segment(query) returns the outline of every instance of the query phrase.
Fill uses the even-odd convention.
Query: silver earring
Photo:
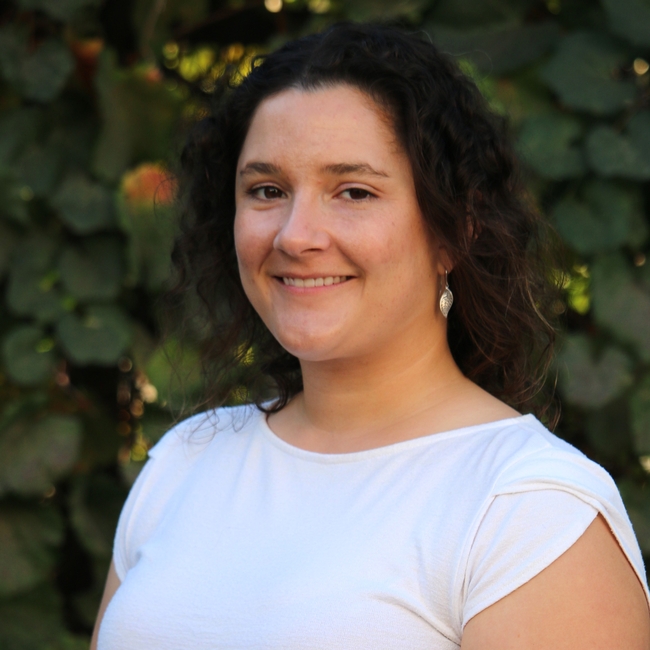
[[[448,273],[445,269],[445,288],[440,298],[439,302],[440,310],[443,316],[447,318],[449,312],[452,306],[454,298],[448,284]]]

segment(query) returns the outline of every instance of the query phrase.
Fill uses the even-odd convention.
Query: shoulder
[[[587,458],[584,454],[549,431],[531,414],[469,427],[436,435],[440,436],[429,460],[434,463],[445,462],[455,483],[459,483],[476,498],[488,499],[525,481],[553,477],[578,478],[586,472],[609,484],[610,479],[605,471]]]
[[[600,513],[607,522],[632,563],[641,568],[642,559],[630,521],[617,486],[608,472],[577,449],[549,431],[532,415],[511,419],[506,426],[488,425],[476,435],[470,436],[466,446],[471,447],[464,456],[464,476],[476,492],[475,526],[479,523],[495,498],[505,495],[513,495],[536,492],[562,491],[576,497]]]
[[[531,414],[494,422],[449,433],[447,440],[447,455],[459,464],[468,467],[464,473],[471,472],[473,484],[486,492],[486,498],[501,493],[515,492],[524,487],[528,489],[542,489],[550,483],[576,482],[586,488],[618,492],[610,476],[601,466],[589,459],[580,451],[551,432]]]
[[[485,482],[480,483],[481,500],[465,544],[463,620],[467,620],[524,584],[552,563],[579,539],[596,515],[600,514],[645,589],[643,560],[629,519],[616,484],[606,471],[578,450],[549,431],[531,415],[514,419],[505,427],[488,427],[473,440],[479,460],[485,463]]]
[[[533,415],[515,419],[512,427],[488,436],[484,444],[497,444],[501,455],[491,468],[491,484],[488,489],[477,522],[480,527],[489,508],[496,502],[505,507],[519,508],[521,512],[533,512],[534,508],[546,515],[538,517],[540,523],[548,520],[549,529],[562,520],[556,505],[558,499],[566,504],[567,513],[571,502],[556,495],[563,493],[589,506],[604,519],[628,560],[640,577],[644,574],[642,556],[630,521],[619,491],[613,479],[605,469],[585,456],[582,452],[549,431]],[[517,527],[508,526],[504,528],[508,535],[517,534]],[[502,497],[522,497],[503,501]]]
[[[488,502],[501,495],[509,495],[540,491],[559,490],[570,494],[586,503],[602,514],[614,531],[621,531],[621,535],[632,540],[628,548],[629,554],[639,554],[626,511],[617,486],[608,472],[577,449],[551,432],[532,416],[515,419],[516,425],[508,432],[503,432],[500,443],[504,447],[501,461],[493,467],[493,480],[487,495]]]
[[[498,469],[498,473],[493,488],[493,496],[518,492],[553,488],[579,492],[583,496],[593,495],[599,500],[605,499],[622,507],[618,490],[613,480],[606,470],[577,449],[551,432],[532,415],[521,419],[512,435],[515,448],[512,453]]]

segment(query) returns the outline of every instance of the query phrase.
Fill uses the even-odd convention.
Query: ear
[[[466,239],[469,249],[479,235],[481,230],[481,226],[479,222],[472,218],[468,212],[466,218],[466,222],[465,229]]]
[[[472,214],[476,214],[476,208],[480,209],[484,204],[483,194],[479,190],[475,190],[471,195],[471,197],[466,207],[465,233],[468,251],[469,249],[480,233],[481,227],[477,219],[472,217]]]
[[[438,275],[444,275],[446,270],[447,273],[450,273],[454,266],[454,262],[449,254],[448,250],[446,246],[440,244],[437,246],[436,253],[436,257],[437,261],[436,266],[436,270]]]

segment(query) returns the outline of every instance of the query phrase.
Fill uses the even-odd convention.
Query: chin
[[[332,336],[324,335],[315,335],[312,331],[308,335],[296,333],[292,334],[284,332],[282,336],[275,336],[282,347],[288,352],[302,361],[309,361],[313,362],[330,360],[339,356],[338,350],[340,346],[336,344]]]

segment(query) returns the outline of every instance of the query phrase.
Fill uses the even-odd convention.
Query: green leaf
[[[55,148],[32,145],[22,154],[17,163],[17,175],[22,185],[27,185],[36,196],[44,196],[50,193],[59,179],[62,166],[62,162],[60,154]]]
[[[127,495],[127,491],[121,484],[105,475],[97,475],[78,479],[75,484],[70,498],[71,522],[84,547],[95,557],[104,558],[111,557],[116,526],[125,499]]]
[[[57,39],[51,38],[43,42],[36,51],[24,60],[21,71],[23,91],[26,98],[42,102],[49,102],[56,98],[62,90],[70,74],[74,68],[74,60],[69,50],[63,42]]]
[[[455,29],[442,25],[428,24],[425,29],[431,36],[433,41],[442,51],[469,59],[482,71],[494,74],[505,74],[521,68],[534,62],[547,52],[559,39],[559,27],[551,21],[538,24],[520,25],[509,23],[472,29]]]
[[[632,444],[627,399],[618,399],[603,408],[592,409],[586,414],[585,427],[589,441],[598,452],[617,462],[626,463],[628,455],[632,449]]]
[[[541,69],[540,75],[549,87],[557,93],[562,103],[571,108],[600,115],[607,115],[617,112],[631,103],[636,95],[636,88],[633,82],[619,81],[615,78],[617,70],[626,61],[626,54],[612,40],[594,33],[578,32],[564,37],[552,59]]]
[[[96,81],[103,123],[94,154],[92,169],[97,176],[115,183],[126,170],[138,162],[164,159],[168,156],[171,139],[180,118],[184,101],[181,93],[168,89],[161,81],[149,79],[141,70],[124,71],[118,70],[113,54],[105,51],[101,56]]]
[[[19,384],[26,385],[35,385],[44,381],[52,374],[54,365],[54,355],[42,329],[31,325],[25,325],[12,330],[3,341],[3,358],[6,370],[12,380]]]
[[[51,322],[57,319],[63,311],[60,295],[55,287],[56,277],[53,260],[58,241],[42,235],[34,235],[21,243],[16,250],[11,264],[7,294],[7,303],[13,312],[21,316],[32,316],[42,322]]]
[[[630,359],[620,350],[610,347],[596,358],[592,352],[590,340],[585,335],[569,335],[558,357],[558,364],[560,371],[560,384],[563,397],[570,403],[587,408],[602,407],[622,393],[632,382]]]
[[[199,393],[202,388],[202,381],[200,356],[197,350],[172,338],[170,338],[152,354],[145,369],[145,373],[158,392],[158,401],[162,407],[169,407],[172,411],[181,410],[187,406],[187,402]]]
[[[119,292],[121,283],[122,271],[121,246],[119,240],[112,237],[101,236],[85,239],[79,246],[68,246],[63,252],[59,261],[59,268],[62,282],[66,290],[75,298],[80,301],[97,299],[106,300],[115,298]]]
[[[584,190],[584,199],[568,198],[563,199],[553,208],[552,216],[557,229],[564,241],[579,253],[588,254],[616,249],[625,244],[639,247],[647,237],[647,226],[643,217],[641,196],[637,187],[626,188],[611,182],[595,180],[587,184]]]
[[[51,269],[51,265],[58,242],[44,234],[38,233],[22,241],[15,254],[15,265],[18,266],[31,268],[41,271],[46,271]]]
[[[72,313],[66,314],[60,319],[57,325],[57,333],[60,341],[69,358],[73,363],[81,365],[93,364],[104,365],[112,365],[125,353],[131,341],[132,331],[131,323],[122,311],[114,306],[93,306],[88,308],[84,317]]]
[[[647,482],[640,486],[634,484],[629,481],[618,481],[618,486],[640,547],[644,554],[650,554],[650,493],[648,489]]]
[[[95,402],[91,416],[87,414],[83,417],[84,430],[79,461],[84,467],[110,466],[114,464],[118,454],[120,446],[124,443],[123,439],[116,434],[116,425],[114,413],[109,410],[104,410]]]
[[[6,225],[0,222],[0,280],[8,268],[17,242],[17,238],[13,230]]]
[[[73,172],[67,176],[52,200],[53,207],[57,210],[62,221],[74,232],[78,234],[89,234],[114,225],[113,203],[111,195],[106,188],[99,184],[91,181],[79,172]]]
[[[589,312],[591,306],[590,285],[590,277],[588,267],[578,264],[573,266],[567,274],[563,283],[564,287],[567,305],[575,312],[583,315]]]
[[[29,10],[38,10],[42,11],[55,19],[66,22],[70,21],[78,14],[80,10],[89,7],[93,7],[100,4],[100,0],[19,0],[18,4],[22,9]]]
[[[40,412],[47,408],[49,401],[48,395],[45,391],[37,390],[32,391],[25,391],[19,396],[9,402],[4,404],[1,412],[0,410],[0,429],[4,429],[9,427],[22,418],[31,418],[34,413]]]
[[[0,492],[16,492],[24,495],[41,494],[45,491],[58,479],[67,473],[73,466],[78,457],[82,432],[81,422],[73,416],[52,414],[35,421],[22,418],[0,433]]]
[[[648,233],[648,226],[644,216],[641,188],[636,185],[629,185],[625,186],[614,182],[601,180],[595,180],[587,184],[584,193],[590,207],[601,223],[606,224],[606,228],[611,244],[602,250],[626,244],[637,248],[645,243]]]
[[[546,178],[554,180],[561,180],[580,176],[586,171],[582,153],[575,143],[581,136],[583,131],[582,125],[577,119],[557,113],[552,114],[532,116],[525,120],[520,131],[518,143],[520,152],[527,163],[538,173]]]
[[[56,560],[56,547],[63,541],[63,523],[57,513],[49,508],[12,505],[5,502],[0,507],[0,564],[0,596],[7,596],[26,591],[46,580],[52,571]]]
[[[577,251],[584,254],[610,248],[610,241],[608,237],[606,224],[601,223],[597,217],[585,203],[573,198],[566,198],[557,203],[552,212],[552,218],[557,230],[565,242]]]
[[[650,164],[650,111],[646,110],[637,113],[631,118],[627,126],[627,133],[629,137],[635,145],[638,151],[641,153],[646,164]]]
[[[417,20],[423,9],[429,4],[427,0],[400,0],[397,2],[389,0],[345,0],[344,4],[347,19],[353,21],[387,20],[399,17],[409,17]]]
[[[644,360],[650,360],[650,302],[650,292],[634,281],[629,268],[622,256],[612,254],[598,257],[592,266],[592,283],[593,311],[597,322],[609,329],[623,341],[628,342],[636,346]]]
[[[50,102],[60,94],[74,67],[74,59],[65,44],[59,38],[48,38],[41,43],[35,51],[29,53],[27,45],[27,31],[13,23],[0,30],[0,67],[6,79],[28,99],[40,102]]]
[[[0,216],[19,225],[27,226],[30,220],[29,217],[28,202],[33,197],[33,193],[29,187],[20,187],[17,179],[13,170],[0,170]]]
[[[500,23],[519,20],[524,17],[526,13],[534,3],[530,0],[492,0],[485,2],[474,0],[441,0],[434,3],[430,12],[430,18],[437,23],[465,27],[474,26],[481,27],[491,23]]]
[[[170,276],[171,268],[171,253],[175,231],[175,223],[173,211],[166,205],[153,206],[153,202],[140,204],[126,200],[123,191],[117,201],[120,227],[128,235],[127,250],[129,270],[126,281],[129,285],[143,284],[151,292],[159,291]]]
[[[150,47],[155,51],[160,48],[166,43],[174,40],[176,31],[202,23],[209,16],[211,9],[210,0],[166,0],[163,4],[153,0],[135,0],[130,3],[132,20],[132,24],[139,37],[139,43],[141,50]],[[157,21],[152,31],[151,18],[152,14],[157,14]],[[235,9],[239,9],[242,5],[230,5]],[[412,4],[408,1],[400,0],[404,4]]]
[[[27,52],[27,41],[28,33],[25,26],[16,24],[6,23],[0,30],[0,69],[4,77],[13,85],[18,85],[21,80],[22,65]]]
[[[650,155],[646,154],[639,146],[639,142],[618,133],[609,126],[599,125],[592,130],[587,139],[586,144],[587,157],[592,168],[601,175],[608,177],[620,177],[638,180],[645,180],[650,178]]]
[[[7,111],[0,115],[0,166],[8,166],[26,146],[33,141],[39,129],[41,118],[41,113],[39,109],[31,108],[23,108]]]
[[[49,323],[55,321],[64,311],[61,295],[57,289],[51,285],[48,275],[36,272],[30,269],[20,268],[20,270],[11,270],[7,295],[7,304],[13,312],[20,316],[31,316],[42,323]]]
[[[639,0],[602,0],[603,5],[609,17],[609,28],[616,34],[636,45],[645,46],[650,46],[650,6],[647,1]]]
[[[643,381],[636,389],[630,400],[630,404],[632,423],[632,428],[636,450],[639,455],[645,455],[650,454],[650,375],[647,375]]]
[[[72,104],[65,107],[66,122],[55,126],[50,133],[46,145],[56,150],[65,161],[67,167],[79,169],[89,169],[93,150],[98,130],[98,126],[96,122],[96,117],[85,110],[79,110],[78,104]]]
[[[88,640],[73,636],[66,631],[63,616],[63,603],[61,597],[50,584],[43,584],[31,591],[8,599],[0,600],[0,649],[9,650],[88,650]]]

